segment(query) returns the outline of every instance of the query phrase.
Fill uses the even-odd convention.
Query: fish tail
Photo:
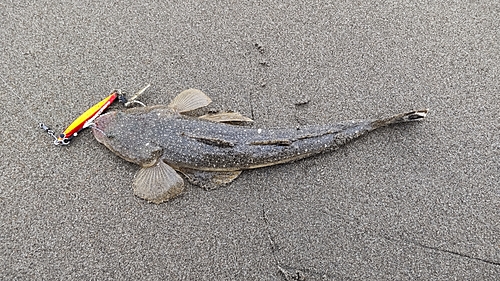
[[[420,120],[426,117],[427,113],[428,113],[428,109],[424,109],[422,110],[418,110],[405,113],[397,114],[387,118],[384,118],[373,121],[372,125],[374,130],[375,129],[380,127],[387,126],[393,124],[413,121]]]

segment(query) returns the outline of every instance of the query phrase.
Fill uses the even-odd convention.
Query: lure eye
[[[60,138],[62,139],[65,138],[65,134],[60,134],[59,137]]]

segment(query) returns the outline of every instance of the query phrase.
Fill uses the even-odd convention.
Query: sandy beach
[[[88,1],[0,3],[1,114],[0,147],[0,280],[496,280],[500,274],[500,32],[500,7],[497,1],[451,2],[428,3],[373,1],[295,1],[286,5],[278,1],[223,2],[169,1],[117,2]],[[184,89],[198,88],[214,101],[202,112],[234,110],[254,119],[253,128],[281,128],[387,116],[414,109],[427,108],[431,111],[425,121],[380,129],[336,151],[288,164],[246,171],[228,186],[209,192],[188,183],[185,194],[164,204],[154,205],[133,196],[132,181],[139,167],[121,159],[95,140],[89,130],[83,131],[68,147],[53,146],[52,139],[36,126],[42,121],[59,133],[84,111],[116,89],[132,94],[148,84],[152,85],[140,100],[149,105],[167,104]],[[117,103],[110,110],[123,109]]]

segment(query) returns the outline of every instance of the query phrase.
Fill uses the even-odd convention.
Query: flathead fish
[[[422,119],[426,116],[427,110],[412,111],[381,119],[357,120],[340,122],[332,125],[314,125],[290,129],[259,129],[229,124],[237,122],[251,122],[252,120],[236,112],[210,114],[197,117],[188,116],[183,113],[208,105],[212,100],[196,88],[181,92],[168,106],[150,106],[106,113],[95,120],[92,130],[96,139],[125,160],[138,164],[141,168],[136,174],[133,182],[135,195],[154,203],[161,203],[177,196],[184,190],[184,180],[177,172],[181,173],[193,184],[208,189],[213,189],[226,184],[237,178],[243,170],[263,167],[290,162],[327,151],[335,150],[346,143],[378,128],[392,124]]]

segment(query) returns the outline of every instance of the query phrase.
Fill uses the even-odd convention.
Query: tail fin
[[[425,118],[428,112],[428,109],[424,109],[422,110],[418,110],[405,113],[398,114],[390,117],[376,120],[372,123],[372,125],[374,129],[392,124],[406,122],[419,120]]]

